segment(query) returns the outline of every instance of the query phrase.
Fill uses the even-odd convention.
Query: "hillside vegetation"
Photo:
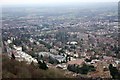
[[[4,55],[2,58],[2,78],[65,78],[63,71],[62,71],[58,69],[51,69],[51,68],[46,70],[40,69],[37,64],[32,63],[28,65],[28,64],[25,63],[27,62],[20,62],[13,59],[9,59],[8,57]]]

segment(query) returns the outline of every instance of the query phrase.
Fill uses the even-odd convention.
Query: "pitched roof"
[[[85,61],[82,59],[76,59],[78,60],[73,60],[68,62],[67,64],[72,64],[70,65],[75,64],[80,65]]]

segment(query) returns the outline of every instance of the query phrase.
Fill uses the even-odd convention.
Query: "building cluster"
[[[105,11],[107,14],[103,14],[102,12],[97,13],[92,10],[91,10],[85,13],[88,15],[85,15],[79,16],[83,13],[77,14],[80,10],[74,10],[72,11],[76,13],[73,17],[69,11],[58,12],[55,15],[54,10],[50,12],[52,14],[49,14],[49,10],[45,15],[41,14],[41,16],[37,16],[40,14],[33,15],[29,15],[27,13],[23,13],[28,15],[24,16],[20,15],[16,15],[16,17],[10,16],[5,15],[7,14],[11,14],[6,12],[3,19],[2,36],[3,34],[3,52],[9,54],[7,55],[11,57],[12,53],[15,56],[16,60],[21,61],[25,61],[29,64],[32,62],[36,63],[40,60],[41,60],[45,61],[48,66],[65,70],[69,75],[70,71],[74,72],[72,76],[81,76],[81,74],[87,74],[87,77],[94,77],[111,78],[109,67],[110,64],[117,68],[118,71],[120,71],[120,49],[118,45],[118,31],[117,33],[118,28],[117,24],[118,24],[116,17],[112,15],[114,11],[108,12]],[[94,17],[89,14],[90,12],[95,14]],[[67,12],[69,16],[65,15]],[[83,70],[85,71],[86,70],[88,72],[83,72]],[[6,18],[5,16],[7,16],[7,20]],[[70,11],[72,12],[71,8]],[[112,16],[112,21],[111,19]]]

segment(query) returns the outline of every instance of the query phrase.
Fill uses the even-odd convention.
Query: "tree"
[[[26,50],[27,50],[25,46],[22,46],[22,51],[26,52]]]
[[[116,68],[115,66],[114,68],[112,64],[110,64],[109,67],[110,73],[113,79],[120,79],[120,74]]]
[[[68,60],[71,61],[71,59],[72,58],[68,57]]]
[[[17,39],[15,40],[13,40],[13,44],[17,45],[15,46],[20,46],[22,44],[21,41],[22,40]]]
[[[85,59],[86,62],[91,62],[93,60],[89,59]]]
[[[82,64],[84,65],[80,68],[81,70],[81,72],[79,73],[83,74],[87,74],[89,70],[89,68],[86,64]]]
[[[81,67],[78,65],[74,65],[76,64],[72,65],[68,65],[67,69],[70,71],[77,73],[84,74],[86,74],[91,71],[95,71],[95,67],[91,65],[83,64],[83,66]]]
[[[68,40],[69,36],[66,32],[62,31],[63,32],[58,32],[55,37],[57,40],[58,41],[62,41],[60,42],[66,43]]]
[[[45,70],[49,69],[48,68],[45,62],[43,61],[44,62],[38,61],[39,67],[40,68]]]
[[[42,65],[43,63],[43,69],[47,70],[48,69],[47,64],[43,61]]]
[[[11,57],[12,55],[12,59],[15,59],[15,55],[12,53]]]

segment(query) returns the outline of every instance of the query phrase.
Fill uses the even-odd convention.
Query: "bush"
[[[94,66],[90,65],[83,64],[83,65],[84,66],[80,67],[77,65],[68,65],[67,69],[70,71],[82,74],[86,74],[91,71],[95,71],[95,70]]]

